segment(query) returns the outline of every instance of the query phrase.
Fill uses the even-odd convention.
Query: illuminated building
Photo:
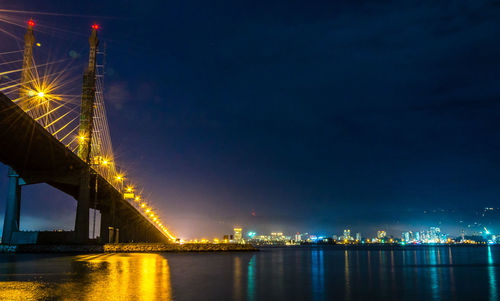
[[[345,229],[343,233],[343,236],[344,240],[351,240],[351,238],[350,229]]]
[[[411,241],[413,241],[413,233],[410,231],[406,231],[408,232],[403,232],[402,235],[402,240],[407,243]]]
[[[295,236],[295,241],[302,241],[302,236],[298,231]]]
[[[380,231],[377,231],[377,237],[378,239],[382,239],[386,237],[387,236],[386,231],[382,230],[378,230]]]
[[[430,227],[429,233],[428,236],[428,241],[432,243],[436,243],[440,241],[440,228],[436,227]]]
[[[238,227],[236,227],[232,230],[234,230],[234,239],[238,242],[242,241],[242,228]]]
[[[401,237],[403,242],[408,243],[418,243],[418,244],[422,243],[427,244],[444,243],[448,243],[451,241],[446,234],[442,233],[439,227],[430,227],[429,230],[424,230],[416,232],[408,231],[402,233]],[[462,237],[462,241],[464,240]]]
[[[270,234],[272,235],[255,235],[252,239],[252,243],[259,245],[285,245],[290,244],[291,238],[290,236],[284,236],[282,232],[274,232]],[[301,235],[301,239],[302,237],[304,235]]]
[[[356,241],[361,241],[362,240],[361,233],[357,232],[359,233],[356,233]]]

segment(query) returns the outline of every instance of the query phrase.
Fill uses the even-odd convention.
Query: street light
[[[114,177],[116,178],[114,179],[120,183],[120,192],[124,191],[123,190],[123,180],[125,179],[123,175],[122,174],[118,174]]]

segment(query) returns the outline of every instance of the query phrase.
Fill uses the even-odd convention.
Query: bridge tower
[[[84,72],[83,78],[81,104],[79,136],[79,141],[78,156],[89,165],[81,174],[75,226],[75,234],[76,242],[81,243],[86,243],[89,238],[89,222],[90,192],[91,188],[90,181],[91,170],[90,165],[90,158],[92,142],[93,121],[95,100],[96,84],[96,63],[97,49],[99,42],[97,35],[98,25],[94,23],[89,40],[90,49],[88,66]]]
[[[18,232],[20,229],[20,216],[21,194],[21,186],[26,183],[21,179],[14,169],[9,168],[8,175],[9,179],[7,200],[2,237],[2,243],[7,244],[12,243],[12,236],[14,232]],[[35,41],[33,30],[35,23],[31,18],[28,22],[27,32],[24,37],[25,42],[24,46],[23,63],[21,74],[19,93],[20,100],[21,99],[28,96],[28,85],[31,80],[31,71],[33,59],[33,48]]]
[[[31,79],[31,71],[33,59],[33,48],[35,41],[33,30],[35,23],[31,18],[28,22],[27,32],[24,37],[25,43],[24,47],[23,62],[22,70],[21,75],[21,82],[20,80],[21,85],[19,91],[19,97],[23,98],[28,96],[28,92],[29,90],[27,86]]]
[[[90,164],[90,159],[92,136],[95,99],[96,85],[96,61],[97,49],[99,42],[97,34],[98,25],[94,24],[92,27],[92,32],[89,39],[90,49],[88,66],[84,72],[83,79],[81,104],[80,125],[79,134],[80,142],[78,152],[78,156],[87,163]]]

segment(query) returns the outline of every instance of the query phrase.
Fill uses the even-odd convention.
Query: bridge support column
[[[109,203],[109,207],[101,210],[101,220],[100,237],[101,243],[114,243],[116,238],[115,232],[116,226],[116,220],[115,216],[116,206],[116,201],[112,198]]]
[[[112,242],[110,240],[112,237],[111,229],[109,228],[112,228],[112,214],[110,209],[106,209],[108,210],[102,210],[101,213],[100,233],[100,237],[101,243],[108,243]]]
[[[2,244],[10,244],[12,241],[12,233],[20,230],[20,213],[21,191],[21,185],[19,175],[11,168],[9,168],[8,176],[9,178],[8,191],[6,208],[4,222],[2,237]]]
[[[87,243],[89,239],[89,225],[90,191],[90,170],[86,169],[82,173],[80,179],[79,193],[77,203],[77,208],[75,226],[75,241],[78,243]]]

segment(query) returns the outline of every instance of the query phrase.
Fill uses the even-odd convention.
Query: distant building
[[[337,235],[333,235],[332,238],[335,242],[336,241],[338,240],[338,236]]]
[[[382,230],[378,230],[380,231],[377,231],[377,237],[378,239],[382,239],[386,237],[387,236],[386,231]]]
[[[412,231],[406,231],[408,232],[403,232],[402,235],[402,240],[406,243],[414,241],[414,237]]]
[[[436,243],[440,241],[441,236],[441,232],[439,227],[430,227],[428,241],[431,243]]]
[[[242,228],[240,227],[236,227],[232,230],[234,230],[234,239],[239,242],[240,241],[242,240]]]
[[[361,233],[357,232],[359,233],[356,233],[356,241],[361,241],[362,240]]]
[[[295,241],[299,242],[302,241],[302,236],[298,231],[295,236]]]
[[[255,243],[259,245],[287,245],[291,244],[292,237],[288,236],[286,236],[281,232],[274,232],[270,234],[272,235],[256,235],[252,238],[252,242]],[[304,234],[298,234],[302,237],[300,237],[302,242],[303,240]]]
[[[346,240],[351,240],[351,238],[350,229],[345,229],[343,233],[343,238]]]

